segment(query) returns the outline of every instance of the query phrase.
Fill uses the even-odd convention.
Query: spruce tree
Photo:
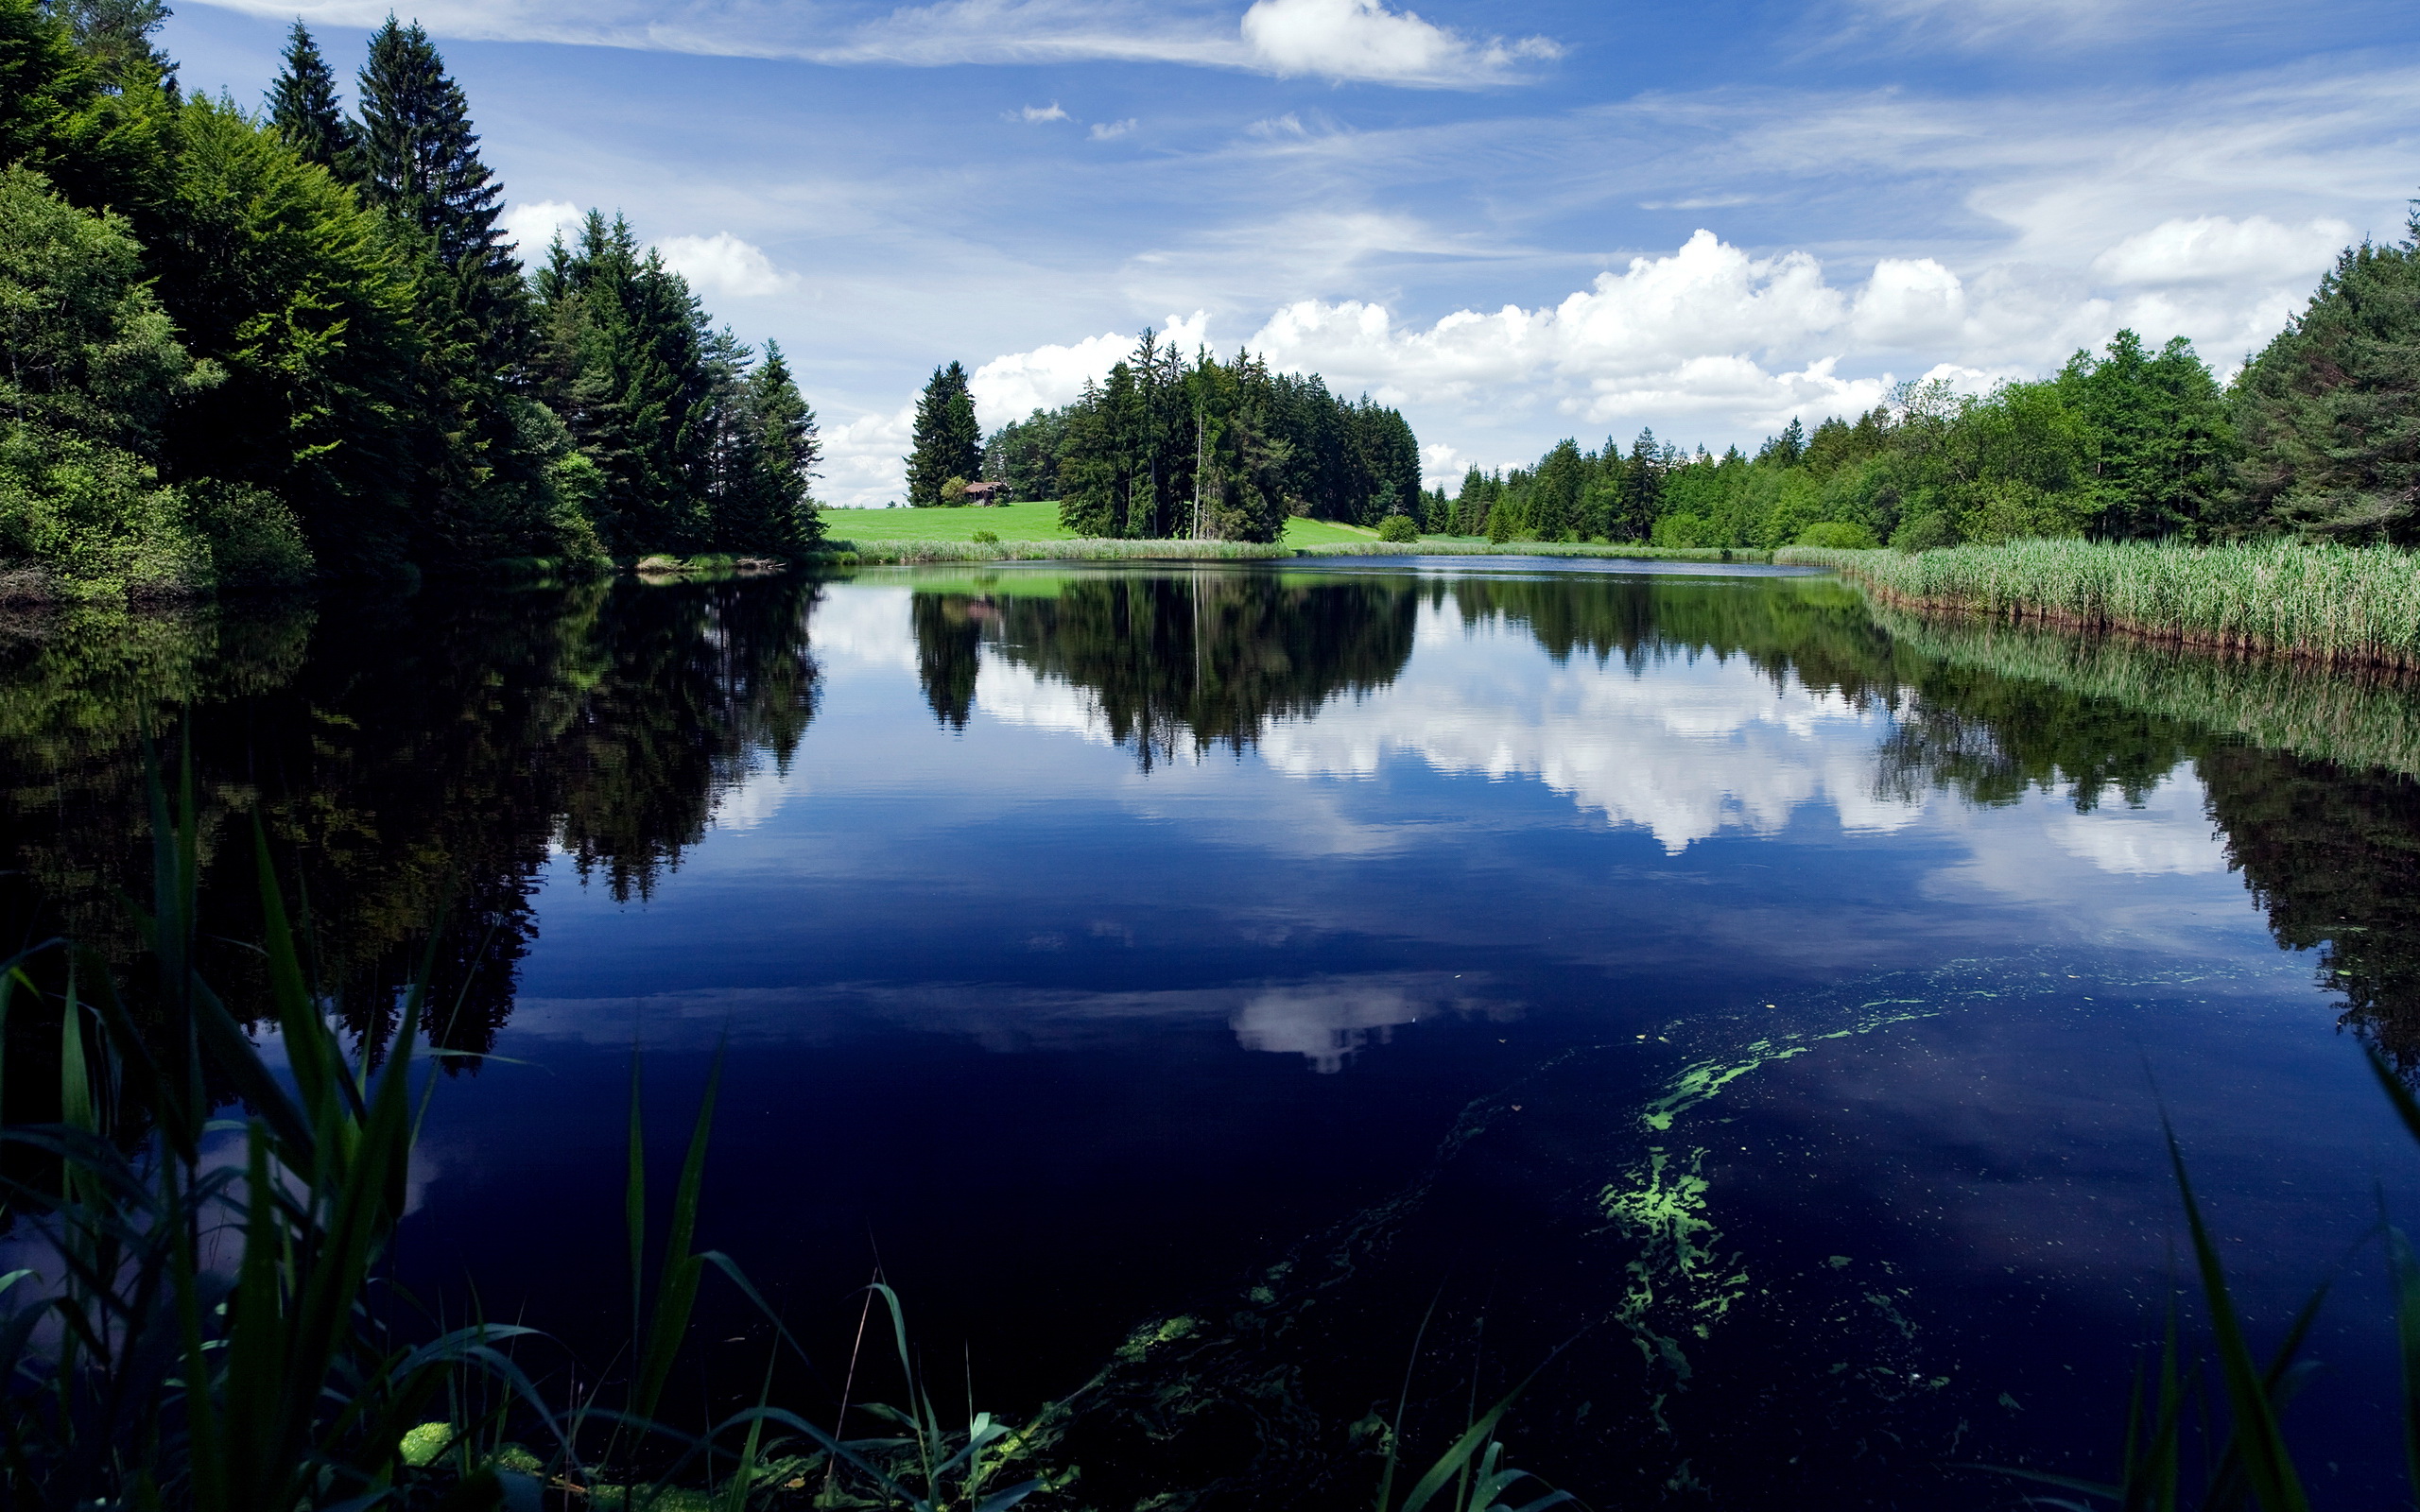
[[[496,225],[502,207],[501,188],[478,156],[465,94],[445,72],[441,59],[418,23],[403,27],[391,17],[371,40],[368,60],[359,78],[365,185],[369,198],[433,239],[437,259],[449,269],[511,263]]]
[[[2247,454],[2238,472],[2239,525],[2291,528],[2338,539],[2420,543],[2420,209],[2414,209],[2405,243],[2346,249],[2306,309],[2238,376],[2232,391],[2233,421]]]
[[[749,376],[744,407],[756,447],[753,487],[769,503],[774,522],[786,532],[792,548],[811,545],[822,539],[822,521],[809,491],[821,456],[818,420],[802,394],[778,343],[768,340],[762,361]]]
[[[943,484],[952,478],[972,480],[981,475],[981,438],[969,392],[967,376],[960,363],[955,361],[936,369],[919,400],[912,435],[912,452],[907,458],[908,504],[921,507],[939,506]]]
[[[305,26],[299,19],[293,24],[284,57],[285,67],[267,94],[270,123],[277,136],[304,160],[329,169],[338,180],[350,182],[357,170],[358,129],[343,112],[337,98],[334,76]]]

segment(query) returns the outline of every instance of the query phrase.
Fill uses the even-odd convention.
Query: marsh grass
[[[1889,602],[1923,610],[1947,610],[2091,629],[2109,629],[2202,647],[2285,654],[2327,662],[2420,669],[2420,558],[2399,548],[2307,543],[2289,540],[2210,546],[2051,539],[1911,553],[1783,547],[1775,560],[1831,567]]]
[[[837,1464],[841,1504],[944,1512],[1006,1512],[1040,1483],[992,1489],[1017,1448],[1012,1431],[979,1412],[953,1437],[913,1369],[903,1311],[886,1287],[913,1413],[880,1409],[911,1427],[903,1438],[849,1442],[770,1402],[772,1360],[756,1406],[693,1435],[655,1419],[706,1274],[717,1270],[772,1323],[776,1352],[797,1343],[729,1257],[694,1247],[719,1071],[709,1078],[659,1241],[651,1228],[634,1059],[626,1200],[632,1291],[629,1383],[614,1400],[597,1391],[550,1405],[518,1356],[547,1342],[532,1329],[476,1321],[447,1328],[393,1283],[386,1261],[404,1206],[411,1149],[436,1085],[420,1057],[424,1025],[445,1010],[411,987],[390,1041],[347,1048],[328,1024],[259,827],[251,849],[262,905],[268,1002],[257,1006],[284,1051],[282,1075],[197,970],[199,832],[188,763],[174,816],[155,768],[147,779],[155,883],[149,907],[134,909],[156,979],[138,1011],[92,948],[46,940],[0,962],[0,1049],[12,1015],[55,1016],[60,1117],[54,1124],[3,1124],[5,1216],[34,1263],[0,1277],[0,1504],[32,1509],[173,1508],[203,1512],[435,1506],[454,1512],[533,1505],[548,1491],[597,1507],[699,1506],[742,1512]],[[217,1116],[231,1099],[250,1111],[238,1121]]]
[[[2162,1118],[2170,1169],[2184,1212],[2219,1390],[2205,1390],[2203,1362],[2184,1360],[2177,1307],[2172,1300],[2156,1366],[2137,1369],[2121,1436],[2118,1477],[2107,1482],[1990,1465],[1970,1468],[2070,1493],[2067,1497],[2029,1496],[2031,1503],[2085,1512],[2104,1503],[2133,1512],[2257,1507],[2264,1512],[2308,1512],[2309,1475],[2292,1445],[2286,1423],[2287,1408],[2321,1366],[2301,1357],[2332,1287],[2325,1280],[2315,1287],[2265,1363],[2255,1353],[2173,1128]],[[2420,1261],[2405,1232],[2389,1222],[2382,1210],[2378,1225],[2364,1238],[2381,1242],[2394,1305],[2393,1323],[2404,1398],[2395,1435],[2401,1439],[2411,1497],[2420,1501]],[[2370,1069],[2408,1133],[2420,1144],[2420,1103],[2388,1063],[2372,1052]],[[2194,1429],[2217,1449],[2196,1467],[2183,1446]]]

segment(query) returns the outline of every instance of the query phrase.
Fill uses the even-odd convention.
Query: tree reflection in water
[[[306,916],[320,988],[354,1031],[383,1038],[440,919],[432,987],[438,1046],[483,1053],[510,1014],[518,968],[535,934],[531,898],[540,869],[558,850],[618,896],[645,895],[703,833],[717,799],[759,763],[786,764],[813,714],[818,682],[806,635],[817,589],[797,580],[671,587],[592,584],[565,590],[305,601],[174,615],[80,614],[20,626],[0,645],[0,747],[8,853],[0,901],[10,946],[61,933],[96,944],[144,1009],[136,937],[123,900],[147,896],[150,865],[144,770],[147,734],[172,783],[189,762],[202,838],[203,973],[236,1005],[259,1001],[259,927],[250,830],[259,819]],[[19,1074],[43,1057],[9,1056],[11,1117],[40,1117],[57,1091]],[[56,1044],[58,1028],[15,1017],[10,1040]]]
[[[130,967],[137,951],[122,900],[148,886],[142,752],[149,731],[170,774],[190,759],[203,828],[209,971],[239,1002],[251,995],[257,930],[248,829],[257,815],[308,909],[322,988],[356,1031],[381,1036],[441,915],[435,981],[442,1046],[484,1052],[510,1014],[540,868],[558,851],[617,898],[645,897],[703,834],[718,800],[760,763],[786,767],[816,711],[817,670],[808,641],[818,585],[777,577],[751,582],[331,599],[169,615],[76,612],[0,630],[0,769],[5,769],[8,860],[0,898],[12,941],[74,934]],[[947,728],[967,726],[987,661],[1077,690],[1106,736],[1132,750],[1140,767],[1255,746],[1273,724],[1387,689],[1409,663],[1421,607],[1523,630],[1553,657],[1639,668],[1657,656],[1740,658],[1766,676],[1894,714],[1874,765],[1876,795],[1904,801],[1935,788],[1987,805],[2053,789],[2081,808],[2138,799],[2187,765],[2281,947],[2319,950],[2322,984],[2346,996],[2346,1022],[2410,1068],[2420,1057],[2420,787],[2380,756],[2420,763],[2413,689],[2258,663],[1879,615],[1837,581],[1586,575],[1443,576],[1254,569],[1109,570],[913,592],[908,624],[926,703]],[[27,1081],[10,1104],[33,1117],[56,1092]],[[19,1017],[8,1033],[32,1049],[58,1032]],[[2213,720],[2186,718],[2165,691],[2183,686]]]

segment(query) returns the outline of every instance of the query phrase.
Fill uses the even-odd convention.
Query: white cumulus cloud
[[[499,219],[499,226],[508,240],[516,245],[525,266],[538,261],[559,233],[567,235],[582,222],[583,211],[567,201],[541,200],[510,203]]]
[[[1136,334],[1111,332],[1066,345],[1048,345],[994,358],[975,369],[968,381],[980,421],[986,431],[1026,416],[1036,408],[1054,408],[1071,402],[1080,395],[1086,379],[1100,380],[1116,362],[1131,355],[1136,344]],[[1207,316],[1197,310],[1191,317],[1169,315],[1159,329],[1160,340],[1187,355],[1208,343]]]
[[[1126,118],[1118,121],[1096,123],[1091,126],[1088,133],[1091,140],[1099,141],[1112,140],[1128,134],[1134,130],[1138,123],[1135,118]]]
[[[2095,272],[2112,284],[2134,285],[2219,283],[2245,279],[2309,279],[2326,267],[2356,234],[2348,222],[2330,218],[2316,219],[2301,226],[2289,226],[2256,214],[2239,220],[2221,215],[2173,218],[2126,238],[2100,254],[2092,265]]]
[[[1518,62],[1558,58],[1562,49],[1548,39],[1534,37],[1508,43],[1500,40],[1478,41],[1429,22],[1409,10],[1391,10],[1378,0],[1256,0],[1241,20],[1242,37],[1259,62],[1280,76],[1313,75],[1333,78],[1411,84],[1455,84],[1476,82],[1504,76]]]
[[[778,294],[793,286],[794,277],[778,269],[760,249],[726,232],[708,236],[678,236],[658,244],[665,261],[700,291],[744,298]]]
[[[1055,101],[1046,107],[1026,106],[1017,113],[1017,118],[1028,124],[1071,120],[1070,116],[1060,104]]]

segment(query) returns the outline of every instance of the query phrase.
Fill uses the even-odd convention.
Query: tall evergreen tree
[[[2420,542],[2420,208],[2414,209],[2404,243],[2346,249],[2305,309],[2238,377],[2231,396],[2234,423],[2248,452],[2238,472],[2241,503],[2255,520],[2341,539]]]
[[[788,556],[812,547],[822,539],[822,524],[808,489],[821,452],[815,415],[800,393],[778,344],[768,342],[762,360],[742,377],[718,391],[718,423],[729,439],[723,449],[725,461],[710,502],[712,543],[721,550]]]
[[[970,481],[981,476],[982,438],[974,410],[966,372],[958,361],[935,369],[918,403],[912,436],[912,451],[907,459],[908,503],[913,507],[937,507],[942,501],[942,486],[952,478]]]
[[[433,239],[437,259],[448,268],[510,264],[510,252],[495,226],[502,210],[501,187],[479,158],[465,94],[446,73],[441,57],[419,24],[403,26],[391,17],[370,41],[368,60],[359,78],[365,188],[370,198]]]
[[[277,136],[304,160],[328,169],[341,180],[351,181],[358,170],[359,130],[338,105],[334,75],[303,23],[298,19],[290,30],[282,71],[268,93],[269,121]]]
[[[688,285],[651,249],[642,253],[627,221],[590,212],[575,248],[558,241],[536,282],[540,311],[536,387],[603,478],[596,524],[616,554],[705,548],[713,537],[709,505],[718,466],[716,447],[726,434],[718,420],[718,402],[736,376],[736,359],[722,350]]]

